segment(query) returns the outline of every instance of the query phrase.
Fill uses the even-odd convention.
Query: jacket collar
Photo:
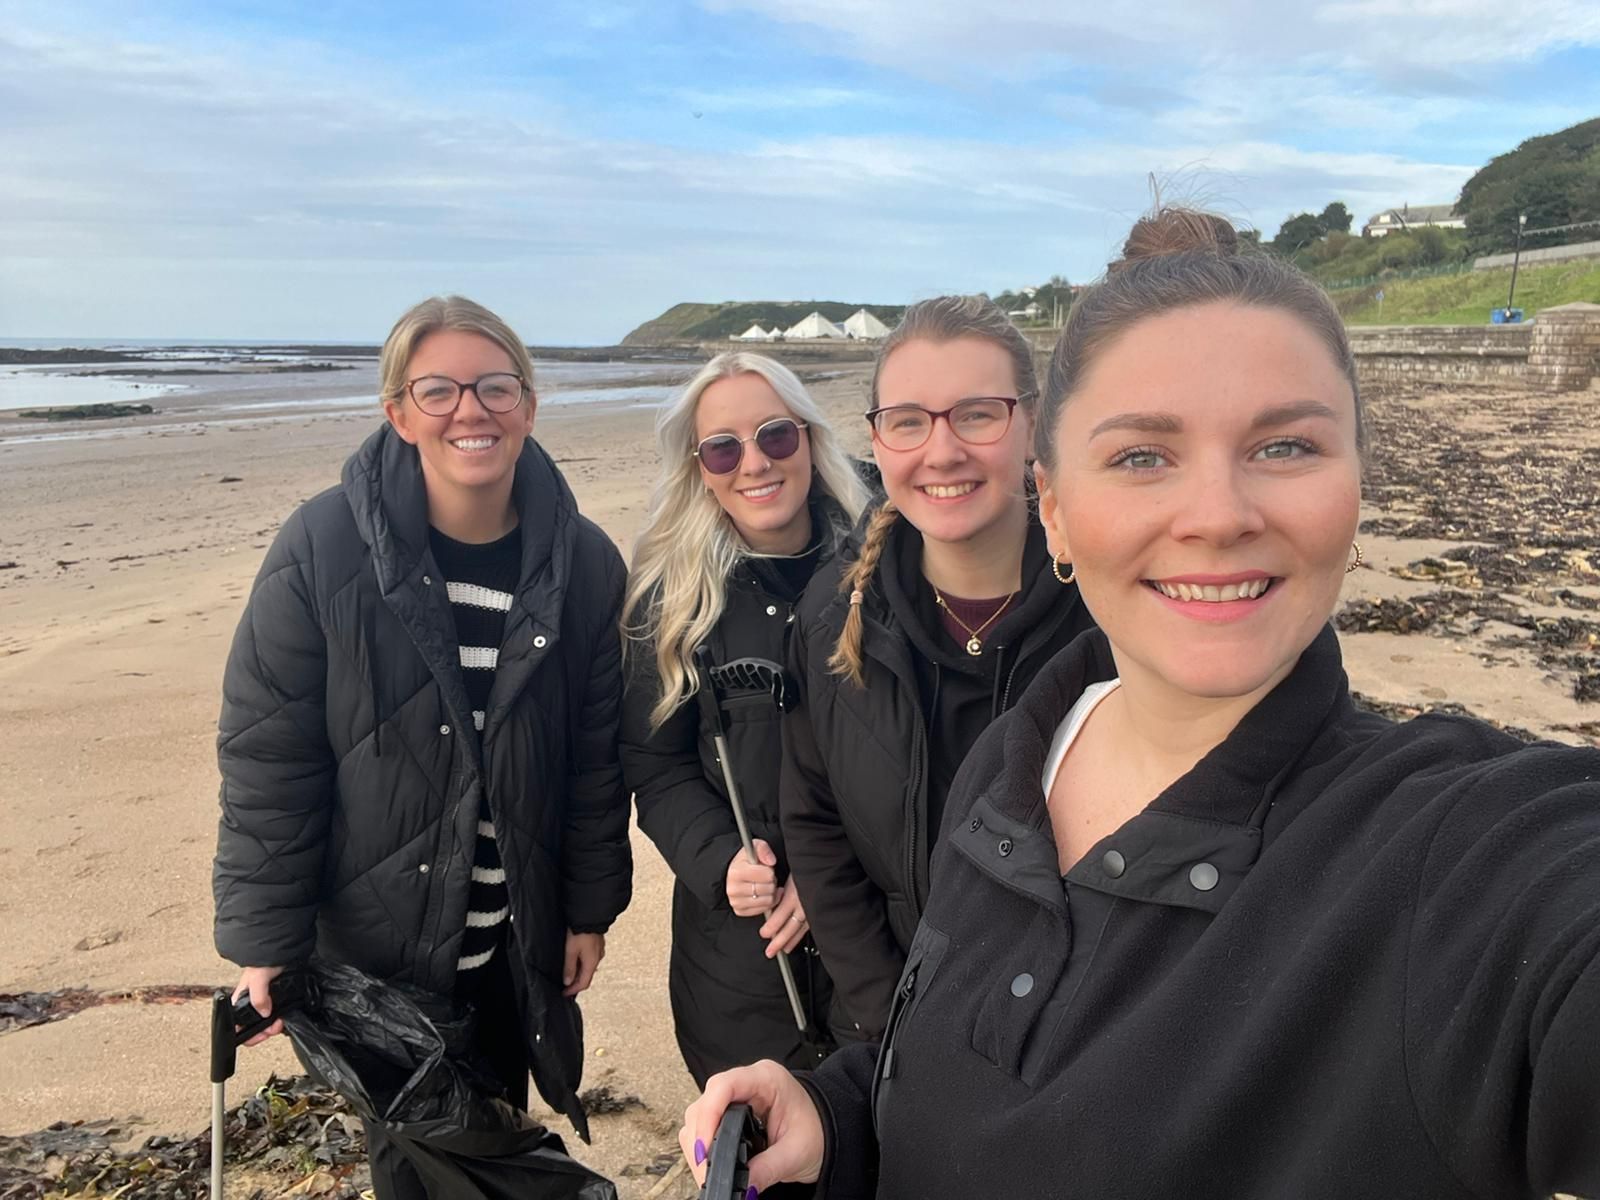
[[[1336,636],[1328,625],[1302,654],[1293,671],[1242,719],[1228,737],[1068,872],[1066,881],[1118,896],[1216,912],[1239,885],[1259,855],[1262,824],[1277,794],[1327,729],[1353,712]],[[1115,676],[1116,669],[1105,634],[1095,629],[1083,635],[1043,668],[1009,715],[1003,718],[999,773],[978,795],[966,824],[955,826],[951,839],[956,848],[986,872],[1058,908],[1062,902],[1054,847],[1041,781],[1045,756],[1057,727],[1089,684]],[[1106,871],[1103,860],[1109,848],[1121,856],[1116,875]],[[1216,874],[1191,875],[1202,863]],[[997,852],[997,837],[1009,842],[1004,852]]]
[[[385,423],[347,461],[343,470],[344,489],[362,537],[371,550],[381,594],[388,596],[420,576],[430,543],[426,490],[418,453]],[[522,537],[522,560],[518,593],[525,593],[547,574],[552,558],[570,552],[576,508],[574,496],[546,451],[529,437],[519,454],[513,488],[513,503],[517,506]],[[566,571],[558,567],[553,574],[564,582]]]

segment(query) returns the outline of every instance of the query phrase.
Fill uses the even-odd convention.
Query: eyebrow
[[[1138,432],[1175,434],[1183,431],[1183,422],[1171,413],[1145,412],[1118,414],[1097,424],[1090,433],[1091,439],[1103,433],[1115,430],[1126,430]],[[1337,414],[1327,404],[1312,400],[1302,400],[1273,406],[1260,412],[1251,422],[1251,429],[1273,428],[1306,418],[1322,418],[1337,421]]]

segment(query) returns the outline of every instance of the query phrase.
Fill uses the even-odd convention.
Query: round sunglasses
[[[722,475],[734,472],[741,464],[746,442],[753,442],[761,453],[770,460],[784,460],[795,454],[800,446],[800,431],[809,427],[805,424],[787,416],[767,421],[759,426],[752,437],[742,439],[730,433],[716,434],[701,440],[693,454],[709,474]]]

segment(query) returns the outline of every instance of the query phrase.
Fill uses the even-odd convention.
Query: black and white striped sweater
[[[493,683],[506,618],[520,572],[521,544],[520,529],[486,545],[463,543],[430,528],[430,547],[445,579],[454,620],[462,673],[477,729],[482,732],[489,693]],[[501,940],[508,910],[505,874],[497,847],[493,823],[486,816],[478,822],[478,837],[458,973],[474,971],[490,961]]]

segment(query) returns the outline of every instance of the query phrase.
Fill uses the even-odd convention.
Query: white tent
[[[769,334],[756,322],[741,334],[733,335],[730,340],[751,341],[763,341],[769,339]]]
[[[846,334],[853,338],[861,340],[878,340],[887,336],[890,331],[888,327],[872,314],[863,308],[848,318],[843,325]]]
[[[764,335],[768,341],[775,341],[782,340],[784,336],[784,331],[781,326],[774,325],[770,331]]]
[[[847,336],[839,326],[823,317],[820,313],[815,311],[785,332],[786,339],[843,338]]]

